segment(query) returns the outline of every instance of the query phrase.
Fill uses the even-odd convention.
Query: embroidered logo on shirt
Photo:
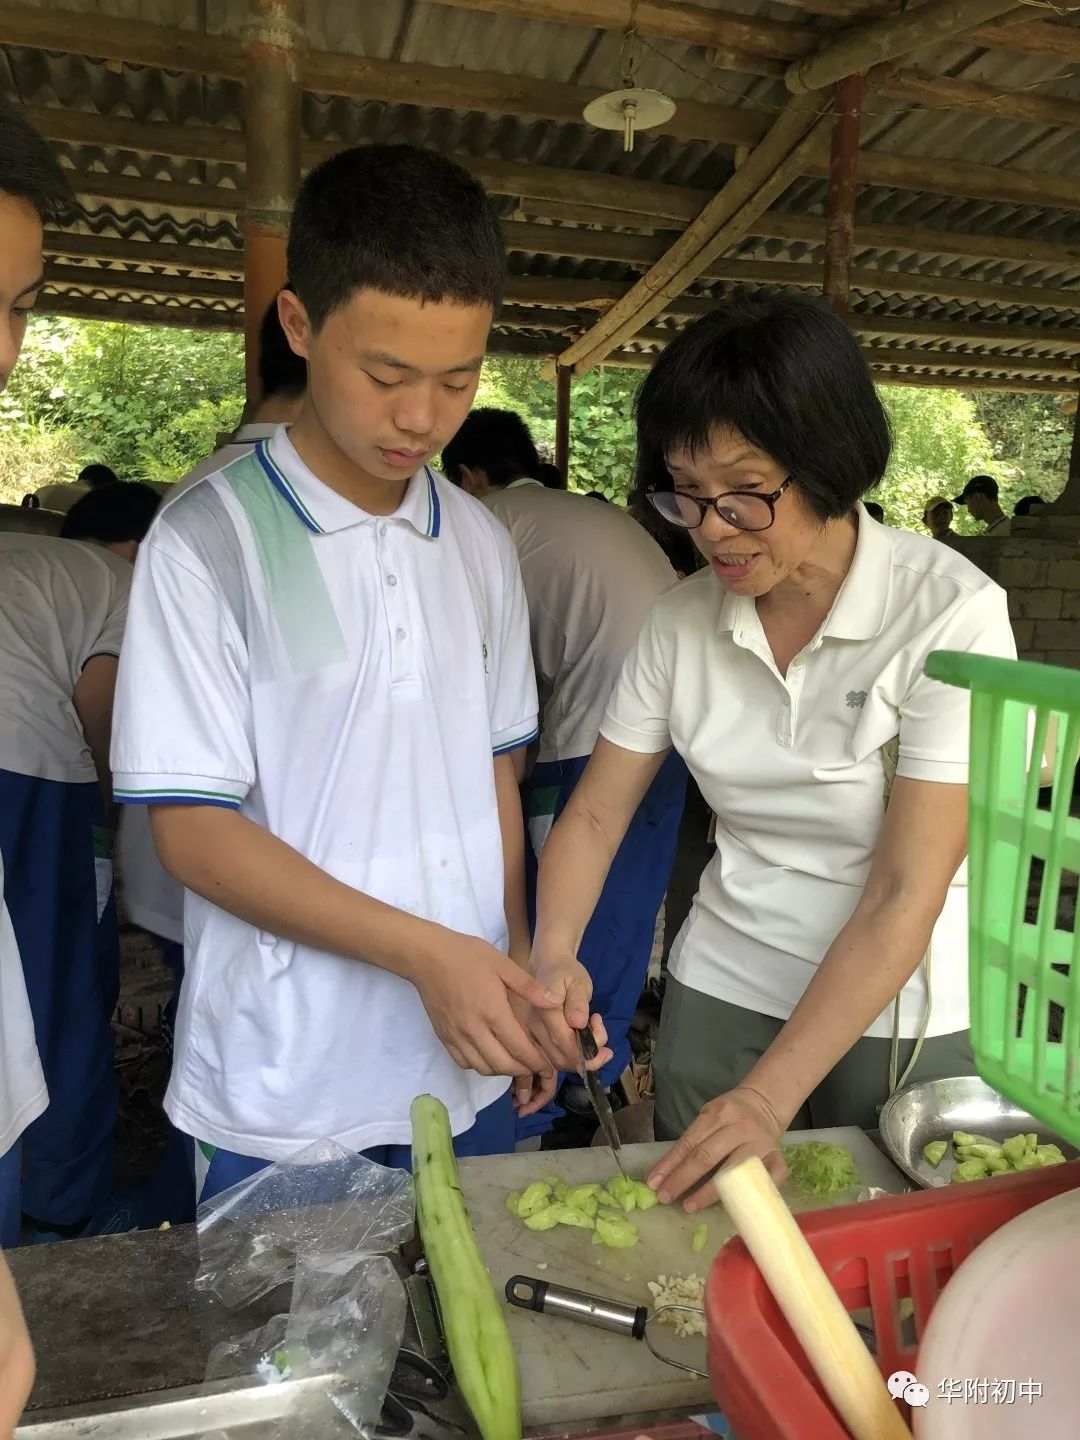
[[[848,708],[855,709],[864,707],[868,697],[866,691],[848,691],[846,698],[846,703]]]

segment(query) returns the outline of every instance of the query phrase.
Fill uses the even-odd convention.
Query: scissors
[[[403,1348],[399,1351],[381,1415],[377,1435],[392,1440],[412,1435],[418,1417],[424,1417],[441,1427],[466,1435],[466,1428],[440,1415],[434,1414],[427,1406],[447,1400],[450,1393],[447,1377],[424,1356],[415,1351]]]

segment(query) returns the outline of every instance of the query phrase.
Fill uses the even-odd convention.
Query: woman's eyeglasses
[[[764,531],[773,525],[775,518],[775,505],[792,483],[793,477],[789,475],[778,489],[768,494],[736,491],[705,499],[677,490],[653,490],[648,492],[648,499],[656,511],[669,523],[682,529],[695,529],[703,524],[709,510],[714,510],[721,520],[739,530],[751,532]]]

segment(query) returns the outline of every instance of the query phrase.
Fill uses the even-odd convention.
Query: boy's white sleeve
[[[191,803],[239,809],[255,780],[247,649],[244,639],[225,599],[198,560],[175,540],[163,547],[159,531],[142,548],[136,568],[118,676],[111,755],[115,797],[121,803]]]
[[[497,543],[500,565],[499,583],[493,586],[490,610],[491,630],[485,639],[487,679],[492,750],[496,754],[506,753],[532,742],[538,735],[538,701],[531,647],[528,609],[515,548],[509,534],[500,530],[494,537]]]

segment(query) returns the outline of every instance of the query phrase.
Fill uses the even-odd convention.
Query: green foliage
[[[242,336],[40,317],[30,327],[19,366],[0,400],[0,498],[13,500],[51,480],[69,480],[91,459],[109,463],[123,479],[173,480],[214,450],[220,434],[238,423],[243,401]],[[934,494],[955,495],[972,474],[987,470],[1001,481],[1006,510],[1026,492],[1056,497],[1066,477],[1072,425],[1052,396],[967,395],[948,390],[885,386],[881,392],[894,428],[895,453],[878,496],[891,523],[919,529],[925,501]],[[634,402],[642,372],[603,367],[573,382],[570,486],[581,491],[597,490],[623,504],[632,486],[635,454]],[[521,411],[542,448],[554,448],[555,394],[539,360],[495,356],[486,363],[476,403]],[[955,524],[960,531],[976,528],[959,508]]]
[[[633,403],[642,378],[641,373],[620,368],[600,368],[575,381],[572,388],[570,486],[582,492],[598,490],[617,503],[624,503],[632,487],[635,452]],[[487,360],[475,404],[519,411],[527,421],[538,445],[553,447],[555,426],[555,386],[542,378],[542,362],[514,357],[495,357]]]
[[[41,423],[0,424],[0,503],[19,504],[24,496],[55,480],[74,478],[90,457],[72,433],[63,429],[52,429]]]
[[[974,398],[979,420],[990,440],[996,463],[1007,471],[1012,479],[1013,499],[1028,494],[1038,494],[1049,500],[1057,498],[1067,478],[1073,427],[1073,418],[1064,414],[1058,397],[1047,395],[1017,395],[980,392]]]
[[[891,462],[876,497],[885,509],[888,524],[919,531],[926,501],[936,495],[958,495],[969,477],[993,466],[993,453],[988,439],[980,425],[972,398],[951,390],[884,385],[879,391],[893,428],[894,446]],[[965,510],[957,507],[953,527],[961,533],[976,530]]]
[[[243,406],[243,341],[238,334],[159,328],[38,316],[28,331],[20,362],[0,402],[0,426],[28,439],[32,432],[64,430],[71,434],[80,464],[96,459],[111,465],[122,479],[169,479],[181,474],[213,449],[218,431],[235,427]],[[49,479],[74,479],[67,467]]]

